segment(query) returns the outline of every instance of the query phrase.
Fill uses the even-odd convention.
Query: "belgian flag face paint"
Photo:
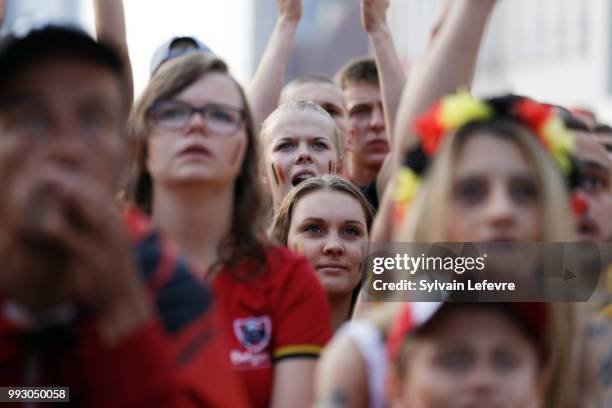
[[[278,176],[277,176],[274,164],[271,165],[271,166],[273,177],[274,175],[274,180],[277,186],[279,185],[279,183]]]
[[[277,163],[273,163],[271,166],[272,171],[276,185],[279,185],[284,184],[285,180],[284,175],[280,167]]]

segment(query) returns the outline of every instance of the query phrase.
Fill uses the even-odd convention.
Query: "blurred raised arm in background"
[[[405,152],[416,142],[411,130],[411,123],[432,104],[446,94],[455,92],[458,88],[471,86],[478,54],[486,25],[495,5],[495,0],[447,0],[439,19],[434,25],[430,41],[422,56],[416,63],[403,92],[396,116],[394,135],[395,144],[384,168],[389,175],[393,175],[400,164]],[[393,206],[393,190],[384,191],[380,209],[373,228],[372,242],[383,242],[392,240],[391,233]]]
[[[419,67],[418,80],[409,82],[404,91],[397,115],[394,132],[400,144],[400,149],[396,150],[395,162],[397,164],[404,153],[415,141],[411,131],[411,124],[416,117],[424,112],[436,101],[446,94],[452,93],[463,87],[469,88],[472,82],[478,54],[487,22],[495,5],[495,0],[454,0],[452,6],[447,11],[442,25],[434,27],[435,37],[426,53],[426,58]]]
[[[406,81],[406,76],[399,57],[396,50],[386,18],[386,14],[389,6],[389,0],[361,0],[361,14],[362,24],[368,35],[372,45],[378,71],[385,115],[386,128],[391,130],[395,121],[396,112],[400,101],[403,88]],[[393,145],[393,135],[389,132],[390,144]]]
[[[124,68],[124,77],[127,95],[129,99],[130,106],[133,101],[134,93],[133,77],[126,36],[126,27],[123,0],[94,0],[94,4],[96,35],[97,39],[114,48],[122,60]],[[3,4],[5,0],[0,0]]]
[[[253,79],[247,89],[247,96],[252,107],[255,122],[258,128],[265,118],[277,107],[284,81],[287,66],[293,48],[295,36],[299,22],[302,16],[302,0],[277,0],[278,8],[278,18],[274,29],[260,62]]]

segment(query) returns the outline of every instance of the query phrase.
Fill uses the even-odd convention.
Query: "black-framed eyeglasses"
[[[241,109],[221,104],[209,104],[199,107],[195,107],[183,102],[175,101],[160,101],[152,105],[147,114],[150,121],[157,127],[168,130],[180,130],[184,128],[191,119],[195,113],[200,114],[205,122],[208,130],[216,134],[230,136],[236,133],[240,129],[244,122],[244,111]]]

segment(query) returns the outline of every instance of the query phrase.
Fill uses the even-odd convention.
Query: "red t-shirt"
[[[332,332],[330,307],[324,290],[311,266],[306,259],[291,252],[285,248],[272,248],[267,250],[267,269],[248,282],[235,279],[231,272],[224,270],[218,275],[213,284],[215,299],[225,318],[226,332],[230,350],[229,356],[233,369],[237,371],[246,389],[252,407],[265,407],[269,406],[271,396],[274,364],[280,360],[290,358],[317,358],[322,348],[331,337]],[[242,274],[250,267],[248,263],[244,263],[233,273]]]

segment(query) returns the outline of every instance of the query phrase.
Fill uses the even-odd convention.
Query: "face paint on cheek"
[[[271,166],[273,177],[274,175],[274,180],[277,186],[278,184],[279,186],[279,182],[278,177],[276,172],[276,168],[274,164],[271,165]]]
[[[284,175],[280,166],[278,163],[274,163],[273,165],[273,169],[275,173],[275,177],[278,177],[278,180],[280,184],[284,184],[285,182],[285,180]]]
[[[301,241],[297,241],[296,245],[295,246],[295,252],[298,254],[302,254],[302,248]]]

